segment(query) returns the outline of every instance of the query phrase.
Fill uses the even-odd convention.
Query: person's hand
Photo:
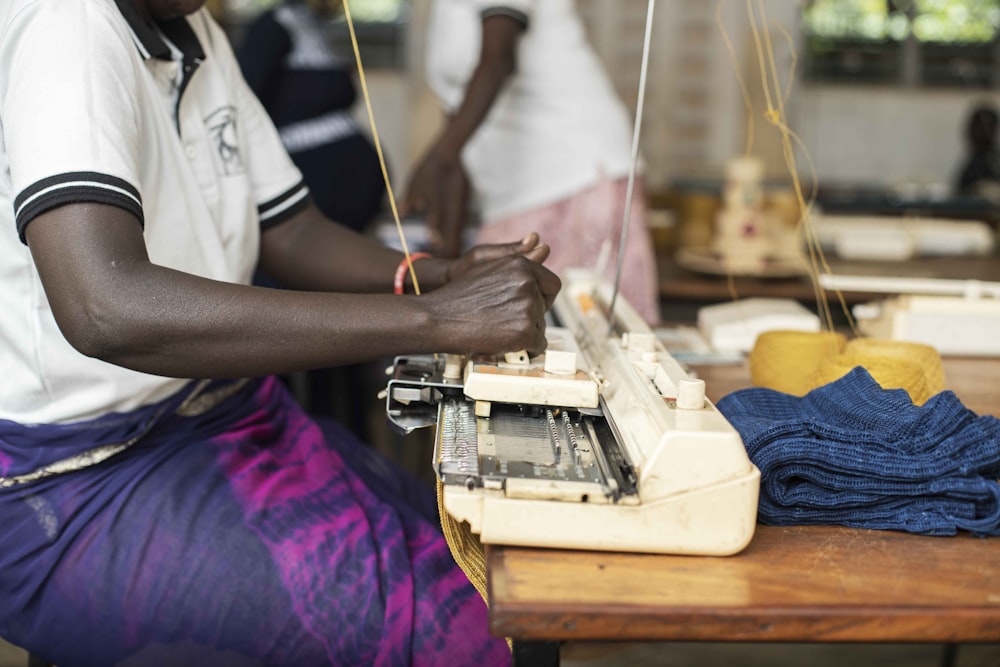
[[[478,245],[473,247],[449,265],[445,276],[449,282],[462,275],[472,267],[479,263],[512,255],[521,255],[534,262],[541,264],[548,257],[550,250],[549,245],[541,243],[537,233],[533,232],[520,241],[507,243]]]
[[[458,257],[462,249],[462,234],[466,223],[469,186],[467,177],[458,158],[446,157],[436,150],[431,150],[415,169],[401,208],[401,214],[405,216],[414,214],[423,216],[430,236],[430,249],[437,256],[448,258]]]
[[[494,258],[482,257],[466,265],[463,271],[443,287],[424,297],[430,302],[435,322],[447,328],[450,349],[445,351],[465,354],[471,352],[498,354],[524,349],[533,355],[542,352],[546,346],[544,316],[561,287],[559,278],[531,256],[547,254],[547,247],[537,245],[537,237],[530,243],[490,246],[483,253],[496,252],[505,247],[521,248],[520,252],[510,252]]]
[[[439,288],[445,284],[461,276],[478,263],[486,262],[508,256],[519,255],[538,263],[543,263],[550,253],[549,245],[540,243],[538,234],[533,232],[518,242],[479,245],[470,249],[457,259],[451,259],[439,257],[432,257],[414,264],[422,288],[428,291]]]

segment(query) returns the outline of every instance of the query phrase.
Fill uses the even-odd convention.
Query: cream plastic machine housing
[[[391,419],[408,430],[403,413],[413,405],[439,401],[434,462],[443,486],[443,508],[458,521],[467,521],[483,543],[598,550],[722,556],[738,553],[749,543],[755,531],[760,474],[747,455],[741,437],[705,395],[704,382],[688,375],[626,300],[615,298],[614,312],[609,316],[610,286],[587,272],[570,272],[553,307],[559,326],[548,328],[549,350],[538,357],[450,359],[451,371],[426,378],[424,387],[395,391],[391,380],[387,405]]]

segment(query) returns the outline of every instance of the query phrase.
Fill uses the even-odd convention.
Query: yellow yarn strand
[[[751,95],[740,68],[739,63],[732,40],[722,20],[722,10],[727,0],[720,0],[716,6],[715,19],[718,29],[728,52],[743,99],[747,115],[747,125],[745,153],[748,157],[752,155],[755,127],[755,117]]]
[[[444,536],[454,559],[484,600],[488,605],[484,549],[477,537],[472,534],[468,524],[457,522],[443,507],[443,485],[439,479],[437,483],[437,494],[439,515]],[[343,4],[346,22],[347,22],[373,138],[387,192],[390,205],[416,294],[420,295],[420,288],[416,277],[391,186],[373,112],[353,22],[351,17],[349,0],[344,0]]]
[[[762,0],[758,0],[756,11],[752,0],[746,0],[746,11],[753,38],[766,108],[764,118],[781,133],[782,155],[788,169],[799,210],[798,227],[808,254],[809,274],[816,302],[824,328],[833,330],[833,317],[818,278],[819,272],[832,273],[820,246],[809,216],[818,188],[815,165],[804,143],[786,122],[784,107],[792,92],[798,58],[791,35],[779,24],[774,25],[781,32],[789,46],[791,57],[787,81],[782,87],[777,67],[766,14]],[[747,113],[746,155],[752,154],[755,131],[755,114],[748,86],[743,76],[733,42],[722,20],[722,12],[727,0],[719,0],[716,7],[715,20],[733,67]],[[808,198],[804,193],[796,162],[795,148],[800,150],[806,161],[812,184]],[[841,292],[834,290],[852,330],[857,333],[854,322]],[[731,298],[737,299],[734,277],[731,272],[727,272],[727,285]]]
[[[821,267],[828,274],[832,274],[809,217],[811,207],[816,195],[817,181],[815,169],[808,151],[801,140],[787,124],[784,106],[785,99],[790,93],[794,77],[794,69],[789,72],[788,82],[783,95],[763,0],[757,0],[757,12],[760,16],[760,27],[753,6],[753,0],[746,0],[747,12],[756,48],[767,109],[765,115],[769,122],[779,130],[782,140],[782,152],[791,177],[796,198],[800,207],[800,225],[810,258],[810,277],[824,326],[832,330],[833,320],[829,305],[818,279]],[[807,203],[799,176],[794,150],[796,146],[807,156],[811,168],[813,187]],[[853,332],[857,334],[856,326],[841,292],[835,290],[844,313]],[[794,46],[786,31],[786,36],[792,49],[794,66]],[[772,96],[772,85],[776,93]]]
[[[816,197],[818,184],[815,165],[801,138],[789,127],[785,114],[785,105],[792,91],[797,63],[794,41],[785,29],[775,24],[787,42],[791,53],[791,63],[784,87],[779,76],[769,25],[763,0],[746,0],[746,12],[753,39],[766,109],[763,117],[780,132],[783,158],[788,169],[800,213],[798,226],[808,253],[810,277],[824,329],[818,332],[772,331],[760,335],[748,357],[752,384],[800,396],[819,386],[835,381],[857,366],[864,367],[882,387],[906,389],[915,404],[921,404],[945,388],[945,380],[939,353],[929,346],[901,341],[861,338],[841,291],[834,289],[855,338],[848,342],[845,336],[834,331],[832,311],[818,280],[821,271],[832,274],[809,216]],[[716,9],[716,21],[734,67],[748,115],[747,155],[753,146],[754,116],[750,94],[742,75],[734,47],[721,19],[721,12],[726,0],[720,0]],[[807,161],[812,184],[807,198],[799,176],[795,152],[798,148]]]
[[[410,277],[417,295],[421,293],[402,226],[390,180],[375,120],[357,39],[351,13],[349,0],[343,0],[343,7],[357,66],[361,86],[373,140],[376,150],[392,214],[398,233],[401,245],[407,264]]]
[[[752,153],[754,137],[755,122],[752,101],[748,87],[740,70],[734,47],[730,36],[723,23],[721,13],[725,0],[720,0],[716,7],[715,20],[731,61],[734,65],[733,69],[742,95],[746,112],[748,126],[746,136],[745,155],[749,157]],[[739,297],[733,273],[727,267],[726,275],[727,285],[727,290],[731,300],[736,301]],[[729,257],[728,246],[723,256]]]

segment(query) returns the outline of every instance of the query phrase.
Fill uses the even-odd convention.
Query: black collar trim
[[[136,46],[144,58],[154,58],[164,60],[171,60],[171,52],[169,47],[158,34],[157,30],[140,15],[133,0],[115,0],[120,11],[130,27]],[[201,45],[185,16],[165,21],[157,21],[156,26],[182,51],[185,62],[198,62],[204,60],[205,55]]]

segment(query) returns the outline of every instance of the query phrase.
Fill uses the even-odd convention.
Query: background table
[[[735,275],[731,280],[726,276],[700,273],[684,268],[669,254],[660,253],[657,258],[660,295],[667,302],[673,300],[714,302],[751,297],[791,298],[807,304],[816,302],[816,294],[811,279],[807,276],[787,278],[759,278]],[[830,272],[836,276],[848,276],[852,275],[882,277],[931,278],[960,280],[969,279],[990,282],[1000,282],[1000,259],[996,256],[925,258],[895,262],[849,261],[829,259]],[[843,295],[848,305],[883,297],[887,294],[844,291]],[[829,293],[833,305],[835,297]]]

